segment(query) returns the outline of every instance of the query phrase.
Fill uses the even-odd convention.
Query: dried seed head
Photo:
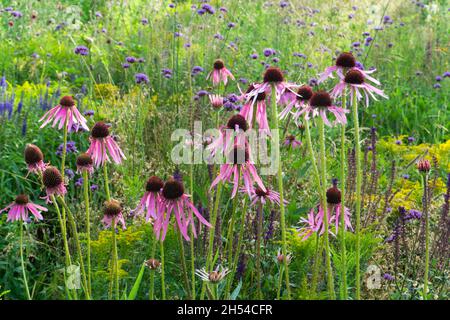
[[[55,167],[54,166],[50,166],[45,169],[45,170],[42,177],[43,183],[46,188],[53,188],[57,187],[63,183],[63,179],[61,174],[59,170]]]
[[[284,77],[282,71],[277,67],[270,67],[268,68],[267,68],[264,74],[263,80],[265,83],[278,82],[282,82],[284,81]]]
[[[112,199],[109,201],[105,201],[104,204],[104,214],[111,217],[115,217],[119,215],[119,214],[122,210],[122,208],[119,201]]]
[[[28,165],[33,165],[43,160],[44,157],[42,152],[38,146],[32,144],[28,144],[25,149],[24,151],[24,155],[25,161]]]
[[[430,160],[422,159],[417,164],[417,169],[421,172],[427,173],[428,172],[431,170],[431,165],[429,161]]]
[[[146,191],[151,192],[159,192],[164,185],[164,182],[159,177],[155,176],[151,176],[148,180],[146,184]]]
[[[64,107],[73,107],[75,104],[75,102],[72,96],[64,96],[60,99],[60,103],[59,104]]]
[[[76,163],[78,167],[87,167],[92,166],[93,162],[93,161],[90,155],[86,153],[83,153],[79,155],[76,160]]]
[[[145,263],[145,265],[151,270],[155,270],[159,268],[161,264],[159,260],[155,259],[152,258],[148,260]]]
[[[168,199],[177,199],[181,197],[184,193],[184,188],[183,183],[172,178],[169,179],[169,180],[165,182],[162,193],[165,198]]]
[[[349,84],[363,84],[364,82],[364,75],[359,70],[355,69],[351,69],[346,73],[344,81]]]
[[[243,164],[249,161],[249,154],[247,150],[245,150],[241,147],[235,146],[228,155],[228,163],[239,164]]]
[[[104,138],[108,136],[109,136],[109,129],[108,125],[101,121],[98,121],[93,127],[91,131],[91,136],[94,138]]]
[[[25,194],[21,194],[17,196],[15,200],[15,203],[19,205],[27,205],[25,204],[29,203],[29,197]]]
[[[326,191],[327,204],[333,204],[333,205],[341,203],[341,192],[337,187],[334,186],[330,188]]]
[[[310,105],[313,107],[330,107],[332,104],[332,100],[329,94],[325,91],[316,91],[318,92],[314,92],[310,100]]]
[[[220,59],[218,59],[214,61],[213,65],[214,69],[219,70],[223,69],[225,67],[224,62]]]
[[[300,96],[297,96],[297,100],[306,101],[307,101],[312,97],[313,93],[313,91],[311,87],[307,85],[304,85],[299,88],[297,94]]]
[[[242,130],[245,131],[248,129],[248,124],[244,117],[242,115],[238,114],[231,116],[227,123],[227,128],[229,129],[233,129],[233,130],[237,127]]]
[[[352,53],[347,52],[343,52],[337,57],[336,62],[336,66],[346,68],[351,68],[355,67],[356,63],[356,60],[352,54]]]

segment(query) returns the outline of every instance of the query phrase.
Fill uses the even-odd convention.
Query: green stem
[[[26,276],[26,272],[23,255],[23,223],[25,223],[21,221],[20,224],[20,251],[21,263],[23,278],[24,283],[25,287],[26,295],[28,300],[32,300],[31,297],[28,285],[27,277]]]
[[[428,202],[428,173],[423,174],[423,183],[424,195],[423,200],[424,198],[423,208],[425,219],[425,269],[424,278],[423,295],[423,299],[426,300],[428,299],[428,289],[429,267],[429,225]]]
[[[341,285],[340,296],[341,300],[347,300],[347,290],[346,257],[345,234],[345,151],[345,134],[346,128],[343,123],[341,126],[341,140],[340,163],[340,174],[341,186],[341,214],[340,218],[341,246]],[[342,99],[342,107],[345,108],[346,106],[346,97],[344,92]]]
[[[192,294],[191,296],[192,300],[196,300],[196,286],[195,265],[195,250],[194,237],[192,229],[190,231],[190,237],[191,239],[190,244],[191,266],[191,288]],[[193,164],[191,164],[190,167],[190,185],[191,199],[194,204],[194,193],[193,184],[194,186],[193,180],[194,176],[193,169]],[[190,90],[192,91],[192,87]]]
[[[280,264],[280,268],[278,280],[277,296],[277,300],[280,300],[281,295],[281,291],[283,275],[284,267],[283,269],[283,264]]]
[[[91,276],[91,255],[90,232],[90,209],[89,194],[89,190],[88,173],[85,169],[83,172],[83,182],[84,192],[85,210],[86,227],[87,249],[87,267],[88,287],[88,291],[90,296],[92,297]]]
[[[285,218],[284,193],[283,191],[282,166],[280,158],[279,133],[278,113],[276,99],[276,91],[275,84],[272,84],[271,100],[272,122],[272,131],[274,147],[273,151],[275,155],[274,159],[276,164],[278,168],[277,181],[278,179],[278,190],[280,197],[280,218],[282,242],[282,252],[284,259],[285,276],[286,288],[289,301],[291,296],[291,291],[289,281],[289,273],[287,257],[286,225]]]
[[[161,265],[161,284],[162,296],[162,300],[165,300],[166,298],[165,278],[165,270],[164,251],[164,243],[161,239],[160,243],[160,247]]]
[[[356,300],[360,300],[361,287],[360,278],[360,250],[361,252],[360,243],[360,227],[361,205],[361,179],[362,181],[361,172],[360,147],[359,128],[359,124],[357,102],[356,93],[354,93],[353,96],[352,106],[354,126],[355,152],[356,183],[356,191],[355,189],[356,197],[355,209],[356,219],[356,226],[355,230],[356,238],[356,270],[355,274],[356,288]]]
[[[322,257],[323,247],[324,243],[322,238],[317,234],[316,235],[316,245],[315,256],[314,260],[313,269],[311,289],[311,297],[316,298],[318,293],[317,291],[318,285],[320,266],[322,262]]]
[[[320,154],[321,176],[321,191],[322,195],[321,199],[322,207],[324,214],[323,222],[325,231],[323,235],[324,237],[325,252],[326,258],[327,282],[330,299],[335,300],[334,282],[331,265],[331,261],[329,241],[328,210],[329,212],[326,197],[326,167],[325,144],[325,138],[324,123],[323,119],[319,115],[318,120],[319,134]]]
[[[149,295],[149,299],[152,300],[154,299],[154,282],[155,270],[151,269],[150,272],[150,284]],[[152,249],[151,254],[151,258],[154,259],[156,251],[156,247],[157,241],[156,237],[153,237]]]
[[[263,224],[263,206],[261,202],[260,203],[259,201],[257,210],[258,210],[257,232],[256,237],[256,256],[257,278],[257,298],[261,300],[263,297],[261,285],[261,279],[262,281],[261,273],[262,275],[261,268],[261,236]]]
[[[187,294],[189,299],[193,296],[191,296],[189,280],[187,272],[187,266],[185,257],[185,253],[182,235],[181,236],[181,232],[177,232],[178,236],[179,247],[180,247],[181,264],[183,276],[184,281]],[[192,237],[190,241],[193,241]]]
[[[119,300],[120,295],[119,294],[119,271],[118,256],[117,243],[115,225],[115,219],[114,217],[112,223],[111,228],[112,236],[113,256],[113,274],[116,298],[116,300]]]
[[[319,171],[317,166],[315,154],[312,146],[311,133],[310,134],[309,120],[305,120],[305,130],[307,146],[310,157],[310,160],[313,167],[314,175],[316,182],[317,187],[320,191],[320,178]]]
[[[227,241],[226,245],[227,259],[228,264],[230,268],[232,267],[233,259],[233,254],[232,256],[233,249],[234,229],[236,219],[237,205],[238,199],[237,195],[234,199],[233,197],[232,208],[231,217],[227,232]]]
[[[223,184],[220,181],[218,185],[217,185],[215,201],[210,223],[211,224],[211,228],[209,230],[209,241],[208,254],[206,264],[206,270],[210,270],[212,267],[213,249],[214,245],[215,229],[218,211],[221,194]],[[203,300],[206,288],[206,282],[203,282],[202,287],[200,299]]]
[[[88,288],[86,273],[85,271],[82,251],[77,229],[76,223],[71,211],[65,202],[64,198],[61,196],[59,196],[59,199],[64,208],[66,209],[74,237],[78,254],[81,272],[82,273],[83,283],[85,291],[86,297],[89,301],[90,300],[90,296]]]
[[[106,200],[109,201],[111,200],[110,192],[109,188],[109,184],[108,171],[106,162],[103,166],[104,181],[105,185]]]

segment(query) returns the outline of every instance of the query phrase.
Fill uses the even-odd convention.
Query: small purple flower
[[[142,18],[141,21],[142,25],[147,25],[149,22],[147,18]]]
[[[401,140],[397,140],[396,139],[395,144],[400,145],[402,144],[402,141]]]
[[[253,59],[257,59],[258,58],[258,54],[254,53],[250,55],[250,58]]]
[[[204,69],[200,66],[194,66],[191,71],[191,75],[194,76],[204,71]]]
[[[230,29],[235,27],[235,23],[231,22],[230,21],[227,25],[228,29],[229,27]]]
[[[403,174],[402,177],[403,179],[408,180],[410,177],[410,175],[408,174]]]
[[[274,50],[270,48],[265,48],[263,51],[264,56],[267,57],[268,57],[275,54],[275,50]]]
[[[172,70],[167,68],[163,68],[161,71],[161,73],[164,77],[168,79],[172,78],[172,74],[173,74]]]
[[[66,170],[65,168],[65,173],[66,177],[70,180],[74,178],[75,174],[72,169],[67,168]]]
[[[436,89],[440,89],[441,87],[442,86],[438,83],[437,83],[433,85],[433,88]]]
[[[122,66],[125,70],[126,69],[130,68],[130,64],[128,63],[123,63]]]
[[[135,80],[136,84],[141,84],[141,83],[145,84],[149,83],[149,79],[147,75],[143,73],[138,73],[136,74],[135,75]]]
[[[391,281],[395,280],[394,276],[390,275],[392,274],[386,273],[383,275],[383,279],[388,280],[386,281]]]
[[[200,97],[201,97],[205,96],[209,94],[209,92],[205,90],[200,90],[195,94]]]
[[[442,77],[441,76],[437,76],[436,75],[435,80],[438,82],[442,81]]]
[[[308,83],[309,83],[309,86],[313,87],[318,85],[318,80],[314,78],[311,78]]]
[[[78,46],[74,49],[74,53],[78,55],[87,56],[89,53],[89,49],[87,47],[83,46]]]
[[[136,62],[137,60],[136,58],[132,56],[128,56],[127,58],[126,56],[126,61],[131,64]]]
[[[447,71],[443,73],[442,77],[445,78],[450,77],[450,72],[448,71]]]
[[[413,143],[415,140],[415,138],[411,136],[409,137],[407,138],[409,139],[407,139],[409,143]]]
[[[98,185],[94,184],[92,184],[90,188],[91,192],[92,190],[93,192],[98,190]]]
[[[77,187],[81,187],[83,185],[83,181],[84,181],[82,177],[81,177],[75,181],[74,185]]]

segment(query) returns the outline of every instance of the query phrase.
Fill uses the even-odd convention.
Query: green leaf
[[[230,296],[230,300],[236,300],[237,296],[238,296],[240,291],[242,287],[242,279],[241,279],[238,284],[236,288],[234,290]]]
[[[142,263],[142,265],[138,275],[130,293],[127,300],[134,300],[136,297],[139,290],[140,285],[142,280],[145,268],[145,263]]]

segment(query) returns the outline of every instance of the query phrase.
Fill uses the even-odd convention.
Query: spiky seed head
[[[184,193],[184,188],[183,183],[172,178],[171,178],[165,182],[162,193],[165,198],[168,199],[174,200],[180,198]]]
[[[356,60],[352,53],[347,52],[343,52],[337,57],[336,62],[336,66],[344,68],[351,68],[355,67],[356,63]]]
[[[25,147],[24,154],[25,162],[29,165],[33,165],[43,160],[44,157],[42,152],[39,147],[33,144],[27,144],[26,149]]]
[[[309,102],[312,107],[330,107],[332,104],[332,100],[328,92],[324,91],[320,90],[322,91],[318,91],[314,92]]]
[[[244,131],[247,131],[248,127],[248,124],[246,120],[242,115],[238,114],[231,116],[227,123],[227,127],[228,129],[232,129],[234,130],[238,125],[238,128]]]
[[[109,137],[109,128],[107,124],[102,121],[98,121],[93,127],[91,131],[91,136],[94,138],[106,138],[108,135]]]
[[[46,188],[53,188],[57,187],[63,183],[63,179],[61,174],[59,170],[55,167],[54,166],[50,166],[45,169],[45,170],[42,177],[43,183]]]
[[[22,194],[18,195],[15,199],[15,203],[19,205],[25,205],[29,203],[29,199],[28,195],[24,194]]]
[[[148,180],[146,184],[146,191],[151,192],[159,192],[164,185],[164,183],[162,179],[156,176],[151,176]]]
[[[64,107],[73,107],[75,104],[75,102],[72,96],[64,96],[60,99],[60,103],[59,104]]]
[[[263,81],[266,83],[275,83],[282,82],[284,81],[284,77],[282,71],[277,67],[270,67],[268,68],[267,68],[264,74]]]

